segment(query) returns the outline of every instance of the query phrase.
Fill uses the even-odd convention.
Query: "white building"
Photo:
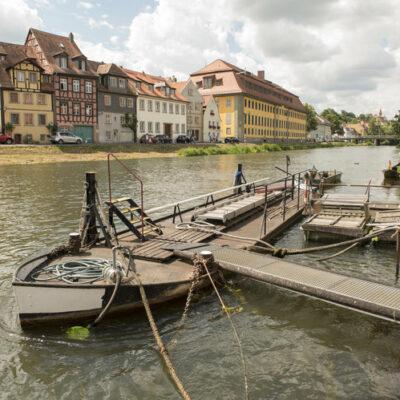
[[[311,140],[315,140],[317,142],[321,142],[328,141],[332,139],[331,127],[329,121],[328,121],[318,115],[315,117],[317,121],[317,129],[308,133],[307,138],[307,139]]]
[[[221,119],[220,115],[218,111],[218,106],[213,96],[204,96],[203,117],[203,135],[204,141],[214,142],[218,142],[220,140],[221,124]]]
[[[174,82],[172,79],[171,85],[173,85],[180,94],[189,101],[187,109],[187,132],[186,132],[189,137],[194,137],[198,141],[202,142],[207,139],[203,136],[203,101],[204,103],[203,97],[198,90],[194,84],[191,80],[184,82]]]
[[[129,84],[136,89],[138,95],[137,102],[138,138],[146,134],[155,135],[163,134],[167,135],[175,141],[178,135],[182,134],[186,134],[186,120],[188,100],[182,96],[168,79],[126,69],[122,69],[129,77]]]

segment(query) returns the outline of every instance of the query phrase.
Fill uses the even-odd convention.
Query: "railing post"
[[[87,207],[86,211],[88,215],[87,216],[86,223],[84,227],[87,231],[83,236],[84,243],[82,245],[93,242],[97,237],[98,234],[96,226],[96,215],[95,211],[96,203],[96,176],[95,172],[86,172],[86,197]]]
[[[295,179],[295,175],[292,175],[292,184],[291,197],[293,201],[294,199],[294,193]]]
[[[265,187],[265,195],[264,206],[263,217],[260,234],[260,238],[261,238],[265,237],[266,233],[267,212],[268,210],[268,184],[266,184]]]
[[[287,179],[285,176],[284,196],[283,203],[283,221],[285,221],[286,213],[286,201],[287,185]]]
[[[298,182],[297,199],[297,210],[299,210],[300,206],[300,187],[301,177],[299,172],[298,177]]]

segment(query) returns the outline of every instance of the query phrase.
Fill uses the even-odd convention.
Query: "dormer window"
[[[125,80],[126,79],[121,78],[119,78],[119,88],[125,88],[126,85]]]
[[[110,86],[113,87],[117,87],[117,79],[116,77],[112,77],[111,75],[110,80]]]
[[[0,61],[5,61],[6,59],[6,55],[2,54],[0,54]]]
[[[208,89],[212,88],[213,78],[214,77],[204,77],[203,80],[203,87],[204,89]]]
[[[86,71],[86,64],[85,60],[75,60],[74,62],[76,67],[80,70],[82,71]]]
[[[59,56],[58,58],[57,56],[57,63],[60,67],[65,69],[66,67],[67,69],[68,65],[67,57],[63,56]]]
[[[147,87],[150,92],[153,92],[154,91],[153,86],[154,85],[148,84]]]
[[[175,96],[175,89],[171,89],[171,95],[174,96]]]
[[[170,88],[167,86],[165,89],[165,93],[168,97],[170,94]]]
[[[141,82],[139,81],[135,81],[135,85],[137,89],[141,89]]]

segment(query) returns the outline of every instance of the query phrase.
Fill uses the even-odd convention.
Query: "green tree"
[[[396,115],[395,114],[393,121],[392,119],[390,127],[391,131],[391,134],[396,135],[400,135],[400,113]]]
[[[306,122],[306,131],[309,132],[317,129],[318,123],[317,125],[316,115],[317,115],[313,106],[307,103],[304,104],[304,105],[306,109],[306,113],[307,117]]]
[[[373,135],[373,136],[382,134],[382,130],[380,125],[376,122],[375,118],[371,117],[368,122],[368,135]]]
[[[342,120],[340,116],[334,109],[330,108],[324,110],[321,114],[321,116],[330,122],[332,134],[336,134],[343,135],[344,133],[342,126]]]
[[[11,135],[15,128],[15,127],[11,122],[7,122],[4,127],[5,129],[5,133]]]
[[[128,128],[132,130],[134,135],[134,143],[137,143],[137,127],[138,121],[136,115],[132,114],[126,113],[124,117],[124,124],[123,122],[122,126]]]
[[[51,123],[51,122],[47,124],[46,127],[48,130],[50,135],[58,131],[58,125],[55,121],[55,123]]]
[[[340,116],[342,121],[348,123],[352,123],[350,122],[354,119],[356,119],[356,117],[354,113],[345,111],[346,110],[341,110],[341,112]]]

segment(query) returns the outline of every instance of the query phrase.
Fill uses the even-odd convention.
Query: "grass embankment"
[[[118,145],[67,145],[5,145],[0,146],[0,165],[39,164],[46,163],[80,161],[103,161],[107,159],[107,154],[111,152],[117,154],[119,158],[124,159],[150,158],[165,157],[174,157],[178,156],[178,150],[188,147],[188,145],[180,144],[159,144],[155,145],[151,144],[143,145],[138,144]]]
[[[9,145],[0,146],[0,165],[13,165],[36,164],[62,162],[85,161],[106,161],[108,153],[114,153],[121,159],[155,158],[164,157],[215,155],[222,154],[243,154],[279,151],[350,146],[357,145],[353,143],[320,143],[298,144],[286,145],[288,144],[269,144],[265,143],[260,145],[250,144],[247,145],[243,144],[236,145],[224,144],[198,144],[194,147],[189,145],[181,144],[161,144],[155,145],[151,144],[143,145],[138,144],[126,145],[98,145],[94,144],[88,145]]]
[[[239,145],[215,146],[205,147],[201,148],[195,147],[188,147],[177,151],[179,155],[188,157],[193,156],[213,155],[224,154],[241,154],[258,153],[282,151],[295,150],[301,150],[319,148],[327,148],[351,146],[364,145],[369,145],[369,143],[361,144],[336,142],[334,143],[321,143],[299,144],[294,144],[290,145],[286,144],[270,144],[266,143],[258,145],[251,144],[247,145],[237,144]]]

